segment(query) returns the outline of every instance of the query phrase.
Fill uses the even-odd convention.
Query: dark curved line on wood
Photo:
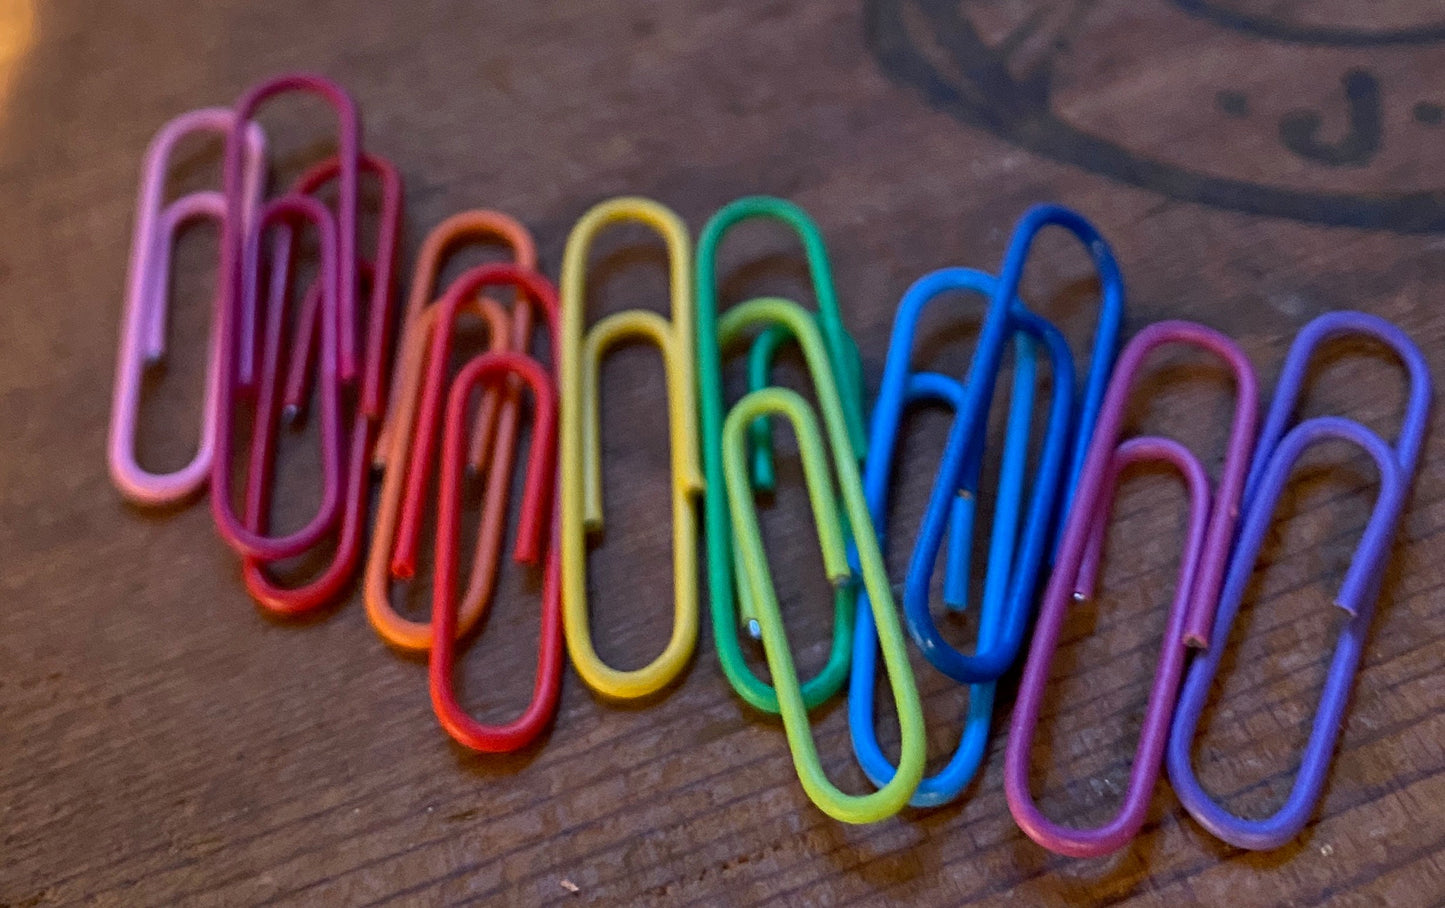
[[[1221,8],[1208,0],[1172,0],[1173,5],[1189,15],[1222,27],[1263,39],[1286,43],[1348,48],[1392,46],[1415,46],[1445,41],[1445,23],[1376,31],[1344,29],[1296,24],[1277,18]]]
[[[865,7],[865,38],[883,71],[922,94],[926,102],[970,126],[977,127],[1036,154],[1178,200],[1255,215],[1286,218],[1321,225],[1420,234],[1445,231],[1445,190],[1425,190],[1394,195],[1310,193],[1211,175],[1136,155],[1117,144],[1083,131],[1024,101],[1039,97],[1041,85],[1020,85],[953,5],[930,0],[912,0],[912,5],[929,21],[941,46],[952,55],[968,79],[988,72],[989,78],[979,85],[956,85],[937,70],[910,36],[901,10],[909,0],[867,0]]]

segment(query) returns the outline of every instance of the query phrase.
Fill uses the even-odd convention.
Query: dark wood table
[[[501,208],[536,231],[546,271],[555,275],[569,226],[593,202],[627,192],[673,205],[696,232],[718,206],[745,193],[776,193],[806,206],[827,236],[843,308],[875,391],[896,301],[913,278],[945,264],[997,268],[1012,223],[1031,202],[1056,199],[1089,215],[1113,242],[1130,284],[1128,331],[1164,317],[1194,318],[1238,337],[1270,389],[1293,333],[1318,312],[1354,307],[1396,320],[1441,368],[1440,276],[1445,272],[1445,18],[1437,4],[1200,0],[753,2],[426,3],[13,0],[0,5],[0,426],[0,904],[499,903],[873,903],[1445,905],[1445,685],[1438,676],[1445,570],[1445,478],[1428,440],[1325,795],[1307,831],[1284,849],[1252,855],[1218,843],[1189,818],[1161,780],[1140,838],[1109,860],[1064,860],[1033,845],[1008,816],[1000,771],[1014,680],[1005,682],[985,770],[958,803],[855,829],[827,819],[806,800],[776,722],[752,713],[726,687],[706,623],[694,663],[675,688],[639,707],[599,701],[569,672],[554,731],[512,758],[480,757],[453,746],[432,717],[422,662],[391,653],[368,627],[356,593],[325,616],[295,624],[268,620],[252,606],[203,502],[162,515],[127,507],[107,482],[104,451],[116,336],[140,159],[152,133],[181,110],[232,102],[253,81],[290,68],[319,69],[352,88],[364,111],[368,148],[397,162],[407,181],[406,269],[428,228],[465,207]],[[1195,752],[1203,779],[1231,808],[1259,816],[1280,804],[1292,781],[1340,618],[1330,603],[1373,502],[1375,475],[1355,451],[1323,448],[1296,471]],[[1051,816],[1081,824],[1103,821],[1120,801],[1172,593],[1184,499],[1171,475],[1143,472],[1126,483],[1110,539],[1103,600],[1071,612],[1034,758],[1034,792]],[[638,347],[610,361],[603,379],[609,529],[591,561],[598,648],[616,665],[639,666],[660,649],[671,613],[665,429],[657,354]],[[146,462],[180,464],[194,442],[215,236],[202,228],[181,243],[170,365],[144,412]],[[782,457],[784,485],[763,521],[803,671],[822,664],[831,615],[795,458]],[[461,678],[468,706],[494,720],[515,711],[530,691],[536,629],[536,579],[513,567]],[[1226,375],[1202,357],[1164,357],[1134,399],[1134,425],[1181,436],[1218,474],[1233,389]],[[1392,358],[1367,345],[1330,348],[1315,371],[1303,413],[1344,412],[1393,437],[1405,392]],[[1085,257],[1056,236],[1042,243],[1025,290],[1086,351],[1096,308]],[[659,255],[644,235],[619,231],[597,251],[593,311],[663,305]],[[726,295],[805,292],[794,242],[762,226],[728,244]],[[931,413],[910,422],[887,556],[898,580],[948,419]],[[327,151],[321,107],[296,104],[267,116],[284,172]],[[966,695],[915,657],[937,767],[956,742]],[[861,792],[841,697],[816,715],[817,742],[834,780]],[[961,370],[979,306],[931,320],[919,360]],[[279,519],[299,520],[316,495],[310,448],[289,443]],[[194,147],[176,180],[197,187],[215,180],[215,147]],[[428,606],[424,582],[408,595],[414,609]],[[896,735],[885,695],[879,728]]]

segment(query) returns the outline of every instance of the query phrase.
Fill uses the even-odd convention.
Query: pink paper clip
[[[218,335],[223,303],[221,288],[217,287],[208,353],[206,387],[202,411],[202,424],[195,454],[185,466],[168,473],[149,472],[136,458],[135,445],[143,377],[147,368],[163,361],[166,349],[169,274],[172,246],[179,230],[192,221],[209,218],[223,228],[227,214],[225,197],[217,191],[198,191],[181,197],[163,207],[169,163],[176,146],[186,137],[203,131],[229,135],[237,118],[226,108],[208,108],[182,114],[163,126],[147,149],[142,172],[122,320],[108,444],[108,464],[113,483],[126,499],[141,505],[155,506],[180,502],[203,488],[211,473],[217,434]],[[242,136],[239,216],[245,224],[254,219],[265,174],[266,143],[260,125],[250,124]]]

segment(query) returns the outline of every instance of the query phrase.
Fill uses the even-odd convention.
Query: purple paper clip
[[[1248,358],[1227,336],[1206,327],[1185,321],[1164,321],[1146,327],[1124,349],[1113,373],[1066,522],[1058,557],[1043,599],[1013,713],[1005,760],[1005,791],[1012,816],[1027,835],[1045,848],[1072,857],[1102,856],[1127,845],[1143,824],[1161,764],[1188,646],[1202,646],[1210,637],[1213,611],[1233,535],[1257,423],[1257,380]],[[1051,664],[1068,605],[1092,597],[1117,481],[1125,468],[1140,462],[1166,462],[1179,471],[1189,488],[1190,501],[1189,525],[1174,598],[1123,805],[1106,825],[1082,829],[1062,826],[1049,820],[1038,809],[1029,790],[1029,758]],[[1211,507],[1208,475],[1196,456],[1173,439],[1140,436],[1118,443],[1131,386],[1148,353],[1168,344],[1191,345],[1220,356],[1234,372],[1236,388],[1234,416],[1217,499]]]
[[[1356,312],[1333,312],[1315,319],[1300,332],[1288,355],[1260,437],[1246,489],[1247,512],[1230,563],[1209,648],[1192,662],[1181,692],[1168,747],[1167,764],[1170,780],[1186,810],[1209,832],[1236,847],[1258,850],[1277,848],[1296,836],[1312,814],[1328,771],[1403,506],[1419,458],[1430,407],[1431,383],[1427,362],[1418,347],[1400,329],[1378,317]],[[1274,508],[1299,456],[1313,444],[1332,439],[1350,441],[1367,452],[1376,463],[1380,478],[1380,494],[1334,603],[1351,615],[1337,643],[1298,773],[1286,801],[1273,815],[1260,819],[1244,819],[1227,811],[1204,790],[1191,765],[1191,749],[1203,707],[1227,646],[1230,630],[1254,571],[1259,549],[1270,528]],[[1397,353],[1409,376],[1410,392],[1399,440],[1394,448],[1357,422],[1339,417],[1319,417],[1302,421],[1287,431],[1312,354],[1326,339],[1358,334],[1380,341]]]
[[[224,298],[219,286],[215,296],[201,429],[194,456],[185,466],[168,473],[154,473],[141,466],[135,454],[135,438],[144,371],[164,359],[166,345],[169,273],[172,246],[178,231],[189,222],[209,217],[224,229],[227,202],[219,191],[198,191],[181,197],[163,207],[169,163],[177,144],[189,135],[208,131],[228,136],[236,122],[233,111],[223,108],[207,108],[182,114],[165,125],[152,140],[145,157],[138,199],[120,338],[108,446],[108,462],[113,483],[128,500],[147,506],[179,502],[203,488],[211,472],[217,433],[216,395],[219,355],[217,340]],[[262,127],[253,123],[245,130],[241,159],[241,201],[238,212],[244,222],[253,221],[264,180],[266,148]]]

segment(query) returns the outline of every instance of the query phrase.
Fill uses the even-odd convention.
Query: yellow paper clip
[[[633,699],[648,696],[671,682],[685,668],[695,648],[698,629],[696,500],[703,488],[698,447],[693,326],[694,314],[689,235],[683,222],[671,209],[644,198],[621,197],[596,205],[581,218],[568,238],[561,275],[561,390],[562,404],[561,491],[564,630],[568,649],[577,672],[592,689],[610,698]],[[629,671],[615,669],[601,660],[593,646],[589,622],[586,564],[589,535],[604,528],[600,441],[599,375],[602,356],[612,345],[631,338],[643,338],[659,348],[665,365],[669,415],[673,518],[674,619],[671,637],[662,653],[646,667]],[[672,321],[648,310],[631,310],[606,316],[589,330],[585,328],[585,293],[588,253],[597,234],[606,227],[626,221],[650,226],[662,237],[668,249]]]

